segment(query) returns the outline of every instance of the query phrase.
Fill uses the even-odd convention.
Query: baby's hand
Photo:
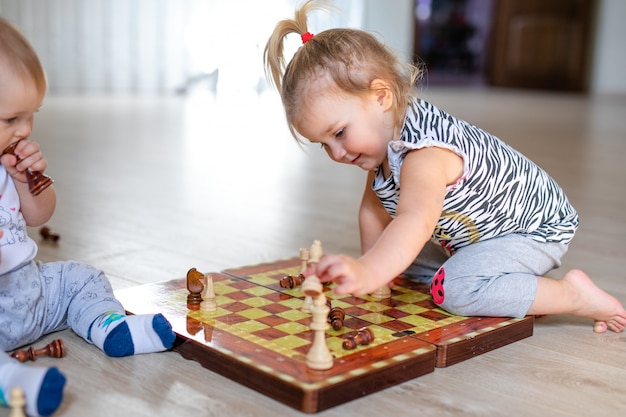
[[[372,292],[377,289],[380,285],[376,285],[376,280],[362,264],[355,258],[345,255],[325,255],[320,259],[319,263],[313,265],[304,272],[305,277],[313,274],[317,275],[321,282],[335,282],[337,285],[333,291],[338,294],[351,294],[357,296],[364,295]]]
[[[38,143],[31,141],[27,139],[23,139],[16,144],[13,150],[9,153],[3,153],[0,160],[11,176],[16,180],[25,183],[27,182],[25,171],[28,169],[43,172],[47,167],[47,161],[42,154]]]

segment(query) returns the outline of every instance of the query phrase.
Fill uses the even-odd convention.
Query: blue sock
[[[118,357],[147,353],[160,352],[171,348],[176,336],[166,318],[161,314],[132,315],[128,316],[112,312],[107,312],[96,319],[91,325],[89,339],[109,356]]]
[[[66,380],[63,374],[55,367],[46,368],[42,367],[27,366],[16,361],[13,363],[6,363],[0,367],[0,403],[3,405],[8,405],[9,393],[12,388],[17,386],[23,389],[26,402],[26,414],[32,417],[43,417],[48,416],[55,412],[61,403],[63,398],[63,391]]]

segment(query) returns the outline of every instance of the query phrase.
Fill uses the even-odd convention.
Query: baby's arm
[[[20,199],[21,211],[28,226],[37,226],[42,224],[50,219],[54,211],[56,204],[56,192],[53,186],[48,187],[37,196],[32,196],[29,190],[25,173],[26,169],[43,172],[47,167],[47,161],[43,156],[37,143],[27,140],[23,140],[15,147],[15,152],[16,156],[8,154],[2,156],[2,163],[12,177]],[[17,162],[19,156],[20,162]]]
[[[358,259],[343,255],[328,255],[323,257],[315,268],[315,272],[322,281],[335,281],[339,285],[334,289],[338,293],[350,293],[356,295],[370,293],[384,285],[403,272],[413,261],[430,238],[441,214],[447,185],[453,183],[461,176],[463,168],[462,159],[457,155],[445,149],[432,147],[413,151],[406,156],[401,173],[401,185],[402,191],[395,218],[391,221],[371,248]]]

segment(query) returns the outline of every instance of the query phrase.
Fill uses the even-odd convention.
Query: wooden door
[[[495,86],[577,91],[587,90],[591,53],[591,32],[595,12],[596,0],[495,0],[494,5],[490,54],[487,66],[487,82]]]

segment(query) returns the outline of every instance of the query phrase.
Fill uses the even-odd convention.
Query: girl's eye
[[[6,123],[10,123],[8,124],[15,122],[17,119],[17,117],[10,117],[12,118],[5,119]]]
[[[341,129],[335,133],[335,137],[338,138],[342,137],[345,133],[345,128],[343,128]]]

